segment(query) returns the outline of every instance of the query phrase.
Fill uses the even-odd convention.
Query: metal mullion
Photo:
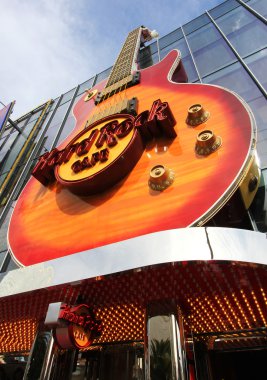
[[[0,228],[4,221],[7,214],[9,210],[11,204],[15,198],[15,196],[19,190],[19,189],[27,175],[32,161],[39,150],[40,147],[43,139],[48,128],[54,116],[60,102],[62,98],[62,96],[61,96],[58,101],[55,108],[52,113],[46,124],[46,125],[43,129],[43,131],[27,161],[18,180],[16,185],[15,185],[11,194],[1,214],[0,215]]]
[[[63,119],[57,133],[52,145],[51,149],[53,149],[57,144],[61,133],[63,129],[67,119],[72,106],[79,90],[80,86],[79,84],[76,88],[76,89],[71,100],[68,108],[67,109]]]
[[[263,16],[260,14],[250,6],[243,1],[241,0],[237,0],[240,5],[242,5],[242,6],[256,17],[266,25],[267,25],[267,19]]]
[[[5,256],[3,260],[3,262],[0,268],[0,273],[1,273],[5,272],[9,264],[11,259],[11,254],[10,256],[9,250],[7,250]]]
[[[257,86],[266,99],[267,99],[267,92],[263,86],[261,84],[253,73],[249,68],[237,51],[235,48],[224,33],[216,22],[209,13],[207,10],[206,13],[215,27],[219,32],[236,57],[246,71]]]
[[[186,42],[188,49],[192,59],[193,63],[199,79],[200,81],[201,84],[202,82],[202,78],[198,70],[194,57],[189,44],[187,38],[185,34],[182,25],[181,27],[182,33]]]
[[[162,61],[161,60],[160,51],[159,41],[159,37],[157,37],[156,40],[157,50],[158,58],[158,62]]]
[[[90,88],[94,87],[96,83],[97,79],[97,75],[96,73],[92,82],[92,84]]]

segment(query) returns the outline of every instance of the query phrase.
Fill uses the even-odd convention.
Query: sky
[[[224,1],[222,0],[137,0],[133,1],[129,0],[0,0],[0,53],[0,102],[7,104],[16,99],[16,102],[12,116],[13,120],[48,100],[64,93],[114,64],[120,49],[129,32],[139,26],[144,25],[150,29],[156,29],[161,37]]]

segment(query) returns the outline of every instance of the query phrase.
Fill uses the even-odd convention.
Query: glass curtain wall
[[[261,167],[263,171],[260,199],[256,199],[256,206],[251,210],[260,231],[267,231],[266,216],[265,186],[263,180],[267,178],[267,79],[266,75],[267,53],[267,0],[228,0],[223,3],[182,26],[178,25],[174,31],[145,47],[141,49],[139,59],[140,68],[148,67],[163,59],[172,49],[179,49],[182,54],[183,63],[190,83],[205,83],[223,86],[239,94],[250,106],[256,118],[258,129],[258,137],[257,148]],[[1,198],[2,206],[0,220],[0,267],[2,271],[8,270],[15,267],[8,253],[5,236],[13,204],[22,186],[29,177],[31,169],[40,155],[63,142],[75,126],[75,118],[73,114],[74,105],[86,90],[108,77],[112,68],[108,69],[98,74],[57,98],[49,108],[38,132],[35,136],[36,147],[34,154],[17,163],[19,169],[28,168],[16,183],[11,184],[11,189],[16,188],[10,200]],[[42,110],[38,109],[18,120],[19,127],[25,132],[21,135],[10,126],[0,138],[0,187],[4,181],[20,150],[35,124],[36,119],[40,116]]]

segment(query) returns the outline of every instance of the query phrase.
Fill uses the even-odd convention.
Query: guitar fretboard
[[[114,65],[109,77],[106,87],[108,87],[120,81],[130,75],[132,71],[132,69],[137,52],[137,47],[139,43],[140,38],[141,28],[138,28],[129,33],[129,34]]]

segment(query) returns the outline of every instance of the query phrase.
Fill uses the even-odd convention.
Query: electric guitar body
[[[254,120],[247,106],[237,95],[225,89],[210,85],[178,83],[171,82],[171,78],[180,61],[179,52],[174,50],[158,64],[141,71],[140,83],[116,93],[96,106],[94,97],[86,102],[83,95],[75,106],[73,112],[76,119],[76,127],[68,138],[58,149],[63,149],[88,127],[88,119],[92,120],[94,114],[115,106],[125,98],[137,98],[137,115],[150,109],[155,101],[167,102],[175,121],[173,127],[176,137],[168,137],[163,134],[146,141],[141,152],[126,175],[116,183],[89,195],[78,195],[69,190],[67,186],[57,181],[45,186],[33,177],[28,182],[17,202],[9,227],[9,245],[16,261],[24,266],[84,251],[90,252],[93,248],[160,231],[202,225],[220,210],[246,178],[254,158],[255,134]],[[154,167],[168,169],[173,174],[166,188],[160,189],[151,184],[151,171]],[[201,104],[209,114],[206,119],[196,126],[188,124],[188,110],[193,104],[196,108]],[[212,135],[216,136],[215,148],[206,154],[201,153],[201,132],[204,140]],[[105,87],[106,81],[89,90],[93,93],[101,91]],[[109,182],[109,171],[108,166],[101,182]],[[195,145],[200,140],[199,146]]]

